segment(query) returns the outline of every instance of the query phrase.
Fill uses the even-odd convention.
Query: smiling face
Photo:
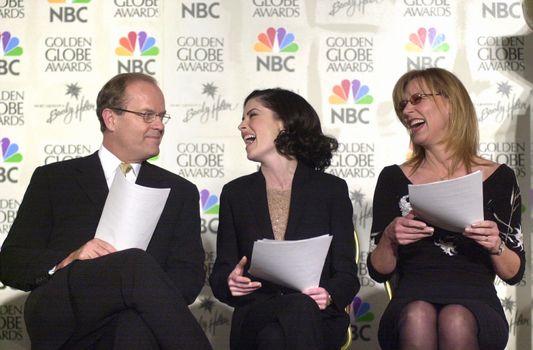
[[[277,150],[274,142],[277,137],[284,128],[283,122],[277,117],[273,111],[264,106],[260,99],[253,98],[248,101],[244,107],[243,118],[238,127],[242,137],[246,145],[247,158],[250,160],[265,163],[271,158],[280,156]]]
[[[418,104],[407,103],[402,113],[404,124],[410,133],[412,142],[418,145],[425,147],[441,144],[445,142],[449,121],[449,102],[443,95],[430,95],[422,98]],[[423,94],[436,94],[436,91],[430,91],[424,82],[418,79],[410,81],[406,86],[403,97],[403,99],[408,100],[414,95],[418,93]]]
[[[143,118],[129,112],[118,112],[107,108],[102,112],[107,129],[104,133],[104,145],[122,161],[126,162],[135,163],[141,162],[159,153],[159,148],[164,132],[164,125],[158,117],[153,122],[149,123],[144,122]],[[161,113],[165,112],[165,103],[163,95],[161,91],[157,85],[144,81],[133,81],[127,87],[125,91],[125,105],[118,107],[129,110],[140,112],[150,112]]]

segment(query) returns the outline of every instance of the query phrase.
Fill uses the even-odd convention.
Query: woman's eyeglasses
[[[415,105],[419,104],[422,100],[424,98],[428,96],[434,96],[441,95],[441,93],[428,93],[430,94],[422,93],[416,93],[410,96],[410,98],[406,100],[401,100],[398,104],[398,110],[403,111],[409,102],[413,105]]]

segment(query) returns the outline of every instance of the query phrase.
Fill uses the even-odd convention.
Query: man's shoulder
[[[68,169],[76,169],[88,166],[93,162],[98,162],[98,157],[96,153],[87,156],[65,160],[47,164],[38,167],[39,170],[48,171],[68,171]]]

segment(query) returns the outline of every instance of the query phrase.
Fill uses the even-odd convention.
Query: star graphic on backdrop
[[[207,310],[210,314],[212,311],[212,309],[214,305],[214,301],[209,297],[205,297],[207,298],[202,298],[200,301],[200,309],[202,309]]]
[[[510,312],[512,312],[515,306],[515,302],[509,297],[505,297],[507,298],[501,299],[502,307]]]
[[[499,82],[498,84],[497,82],[498,88],[497,93],[504,95],[507,97],[509,97],[510,92],[512,91],[512,86],[507,82]]]
[[[74,84],[67,84],[66,86],[67,88],[66,95],[69,95],[78,99],[79,94],[81,91],[81,87],[78,86],[77,83],[72,83]]]
[[[203,84],[203,89],[202,94],[208,95],[209,96],[213,98],[216,95],[218,87],[215,86],[214,83],[205,83],[207,84]]]
[[[362,207],[363,205],[363,200],[365,196],[363,192],[360,190],[354,190],[350,192],[350,197],[352,200],[352,202],[358,204]]]

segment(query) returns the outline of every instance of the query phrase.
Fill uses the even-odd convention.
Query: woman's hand
[[[501,243],[501,239],[499,235],[499,230],[497,224],[493,221],[487,220],[477,222],[465,228],[463,235],[475,241],[480,245],[492,253],[497,253],[499,249]]]
[[[311,297],[317,304],[319,306],[320,310],[324,310],[325,308],[331,304],[332,300],[330,295],[327,291],[327,290],[321,287],[316,287],[312,288],[308,288],[301,292]]]
[[[434,229],[428,226],[423,222],[419,220],[414,220],[415,216],[412,210],[409,214],[404,217],[397,217],[384,229],[383,235],[395,244],[404,245],[410,244],[422,239],[433,235]]]
[[[235,267],[228,277],[228,285],[232,295],[235,296],[241,296],[249,294],[261,287],[261,283],[257,282],[251,281],[251,279],[243,276],[244,268],[247,262],[246,256],[243,256],[239,262]]]

